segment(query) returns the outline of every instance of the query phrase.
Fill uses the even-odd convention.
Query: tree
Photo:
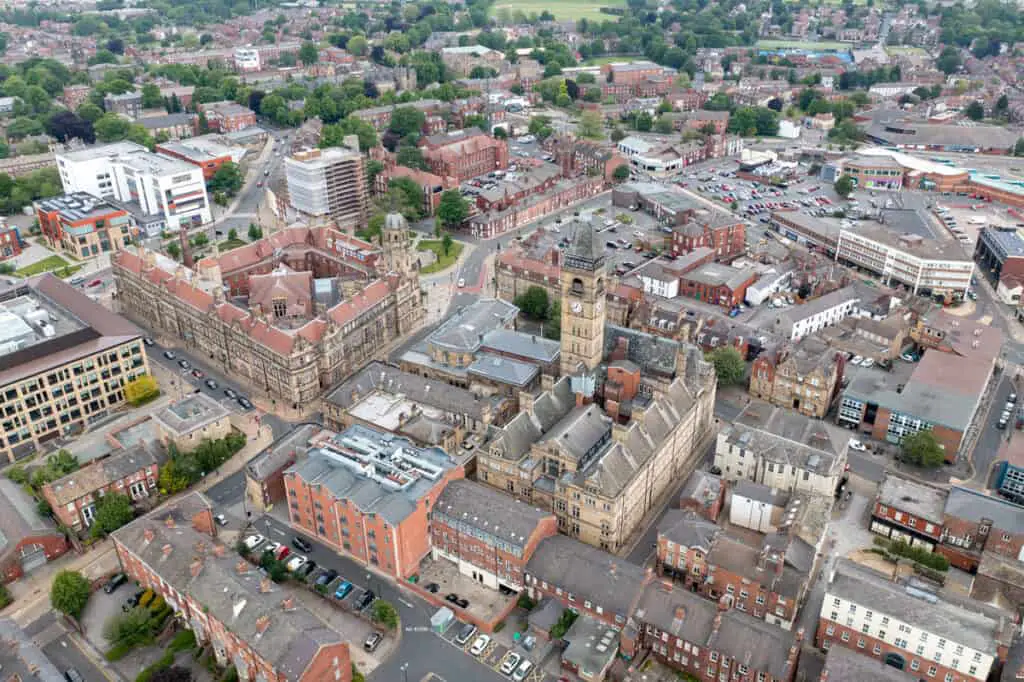
[[[143,86],[141,91],[142,99],[142,106],[145,108],[155,108],[164,106],[164,100],[157,85],[152,83],[148,83]]]
[[[231,228],[227,234],[228,240],[234,241],[238,240],[238,234],[237,229]]]
[[[240,190],[243,184],[243,179],[238,164],[231,161],[225,161],[218,169],[208,183],[208,188],[215,192],[220,191],[232,196]]]
[[[254,241],[262,238],[263,234],[261,228],[255,223],[250,223],[248,230],[248,235],[250,240]]]
[[[738,350],[730,345],[716,349],[709,354],[709,359],[714,366],[719,385],[732,385],[740,383],[745,376],[746,364]]]
[[[137,406],[145,403],[159,395],[159,389],[156,379],[149,375],[142,375],[128,382],[124,386],[124,392],[125,400],[134,406]]]
[[[298,53],[298,58],[305,66],[310,66],[318,62],[319,58],[319,53],[317,45],[310,41],[307,41],[302,43]]]
[[[673,129],[672,121],[664,117],[660,117],[655,121],[654,128],[655,132],[662,134],[670,134]]]
[[[400,146],[396,156],[396,162],[400,165],[421,170],[429,170],[428,165],[419,147],[413,146]]]
[[[47,132],[62,143],[77,138],[89,144],[95,142],[95,135],[92,123],[70,111],[63,110],[56,113],[48,119],[46,126]]]
[[[91,123],[94,123],[104,115],[103,109],[91,102],[85,102],[79,106],[77,113],[79,117]]]
[[[546,323],[543,326],[543,334],[545,338],[556,340],[560,340],[561,336],[561,323],[560,300],[556,298],[550,302]]]
[[[400,137],[404,137],[410,134],[420,134],[425,123],[425,115],[422,111],[410,106],[396,108],[393,112],[389,126],[389,130]]]
[[[448,256],[454,244],[454,240],[449,232],[445,232],[442,238],[442,250],[444,255]]]
[[[106,113],[99,119],[93,125],[97,140],[101,142],[111,142],[123,140],[127,137],[131,127],[131,122],[116,114],[110,113]]]
[[[392,604],[379,598],[374,604],[373,608],[372,617],[374,621],[390,630],[397,628],[399,622],[398,613]]]
[[[401,212],[407,219],[416,220],[421,219],[423,212],[423,190],[420,185],[410,178],[402,177],[397,177],[390,180],[388,184],[389,195],[394,193],[399,199],[399,207]]]
[[[457,189],[450,189],[442,192],[437,211],[437,215],[443,225],[449,229],[453,229],[459,226],[469,216],[469,205]]]
[[[167,243],[165,248],[169,256],[176,260],[180,259],[181,255],[181,247],[177,241],[171,241]]]
[[[902,457],[906,461],[923,467],[934,468],[941,466],[945,460],[945,453],[932,431],[928,429],[904,436],[901,442]]]
[[[837,195],[846,198],[852,194],[855,186],[853,180],[850,176],[843,174],[834,183],[833,188]]]
[[[983,119],[985,114],[984,106],[979,100],[973,100],[966,108],[965,113],[968,118],[975,121],[979,121]]]
[[[604,137],[602,116],[598,111],[588,110],[581,114],[577,127],[577,132],[581,137],[593,139],[601,139]]]
[[[117,612],[106,620],[103,627],[103,636],[115,646],[130,648],[150,641],[153,635],[152,612],[144,606],[137,606],[126,612]]]
[[[616,167],[613,173],[613,179],[619,182],[624,182],[630,178],[630,169],[628,164],[624,163]]]
[[[1024,156],[1024,137],[1020,137],[1015,144],[1013,151],[1014,156]]]
[[[365,56],[368,52],[368,43],[365,37],[356,35],[348,39],[346,48],[349,53],[355,56]]]
[[[52,583],[50,597],[51,605],[57,610],[76,619],[80,616],[88,601],[90,594],[90,582],[80,573],[75,571],[63,570],[56,575]]]
[[[126,495],[112,492],[105,495],[96,502],[96,512],[90,532],[93,537],[97,537],[111,533],[131,521],[134,517],[134,512],[130,500]]]
[[[542,320],[546,317],[549,306],[549,299],[547,291],[543,287],[535,286],[530,286],[525,292],[514,299],[514,303],[526,317],[536,320]]]

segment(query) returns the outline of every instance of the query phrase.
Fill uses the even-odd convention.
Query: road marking
[[[402,604],[408,608],[413,609],[416,607],[411,603],[400,598],[397,600]]]

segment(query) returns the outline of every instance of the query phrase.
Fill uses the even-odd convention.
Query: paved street
[[[39,646],[58,669],[62,672],[72,669],[76,670],[89,682],[99,682],[103,680],[121,680],[109,665],[97,666],[86,652],[84,643],[76,636],[71,636],[67,627],[58,619],[53,611],[49,611],[25,627],[25,632]]]

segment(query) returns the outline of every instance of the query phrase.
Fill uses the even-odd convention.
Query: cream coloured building
[[[477,454],[477,479],[556,515],[560,532],[614,553],[629,544],[646,513],[663,501],[663,496],[696,466],[700,445],[713,434],[714,370],[694,347],[605,324],[603,303],[605,278],[603,246],[589,223],[576,222],[562,272],[562,377],[545,391],[519,394],[520,413],[505,426],[492,428]]]

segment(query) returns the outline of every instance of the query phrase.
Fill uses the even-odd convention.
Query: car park
[[[533,667],[532,662],[524,659],[515,670],[512,674],[512,679],[516,682],[523,682]]]
[[[500,672],[506,675],[511,675],[518,667],[522,659],[520,654],[513,652],[509,652],[504,659],[500,667]]]
[[[338,587],[335,592],[334,595],[335,598],[340,600],[345,598],[353,589],[353,585],[347,581],[343,581]]]
[[[457,634],[454,641],[458,645],[463,646],[477,633],[477,626],[468,623],[463,625]]]

